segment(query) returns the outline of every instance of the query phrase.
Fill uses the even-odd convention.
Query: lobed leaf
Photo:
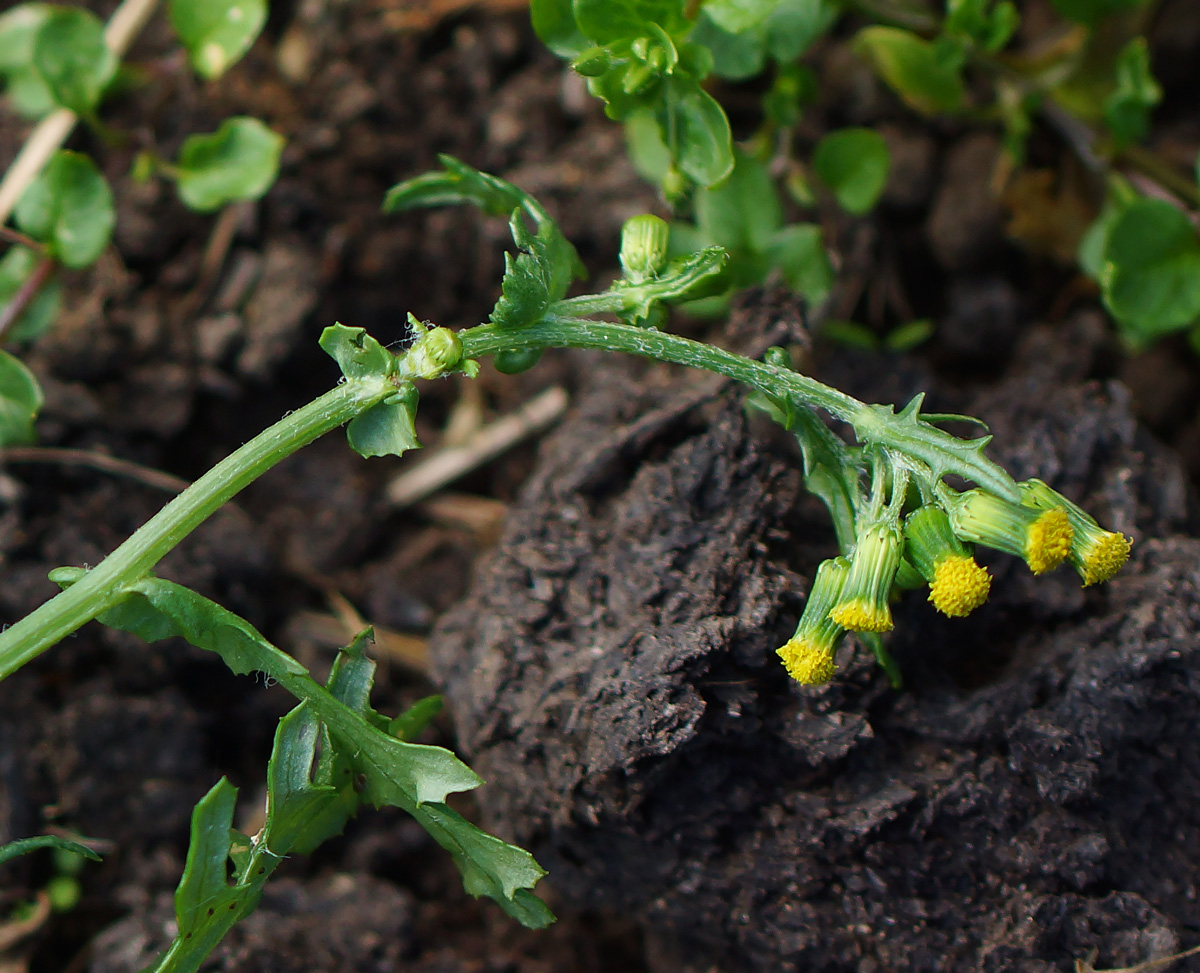
[[[278,174],[284,138],[256,118],[240,116],[226,119],[214,133],[190,136],[184,141],[175,168],[178,192],[185,205],[198,212],[211,212],[231,202],[261,197],[274,182]]]
[[[82,268],[94,262],[109,242],[115,222],[115,210],[112,192],[106,180],[89,156],[60,149],[51,159],[47,166],[28,186],[15,207],[14,216],[19,227],[30,236],[45,243],[53,256],[69,268]]]
[[[266,23],[267,13],[267,0],[170,0],[169,14],[172,25],[189,54],[192,65],[199,74],[210,79],[218,78],[248,51]]]
[[[34,438],[33,423],[44,402],[42,390],[34,375],[20,360],[8,353],[0,350],[0,447],[31,442]]]

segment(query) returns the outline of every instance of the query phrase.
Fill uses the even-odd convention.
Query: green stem
[[[396,391],[386,379],[374,377],[347,381],[282,419],[226,458],[180,494],[84,577],[0,634],[0,679],[4,678],[122,599],[125,587],[146,575],[171,549],[229,499],[277,463],[321,435],[340,426]]]

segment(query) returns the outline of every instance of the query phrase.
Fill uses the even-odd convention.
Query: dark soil
[[[414,459],[363,462],[333,435],[273,471],[183,544],[160,570],[239,612],[320,675],[354,627],[345,606],[382,630],[375,706],[385,713],[444,688],[451,712],[428,739],[460,750],[488,781],[464,810],[534,850],[551,874],[540,887],[561,921],[535,934],[465,894],[451,861],[401,813],[368,813],[311,858],[286,862],[258,911],[222,945],[206,969],[247,973],[775,970],[1067,970],[1094,951],[1096,966],[1128,965],[1200,942],[1200,764],[1193,744],[1200,705],[1200,553],[1193,496],[1200,473],[1200,366],[1181,340],[1126,357],[1091,295],[1028,226],[1029,201],[992,197],[993,134],[911,118],[836,45],[818,61],[824,98],[801,127],[801,144],[832,124],[882,125],[897,165],[883,205],[865,221],[821,213],[844,261],[829,314],[885,329],[916,316],[936,319],[936,337],[904,357],[814,343],[801,305],[774,287],[744,295],[727,328],[680,319],[673,326],[755,355],[774,342],[804,347],[806,370],[864,399],[898,403],[925,389],[930,410],[979,415],[996,435],[990,454],[1019,477],[1039,476],[1136,540],[1131,565],[1108,587],[1084,591],[1067,571],[1040,579],[997,557],[992,601],[967,621],[946,621],[913,595],[899,606],[892,648],[906,683],[893,691],[866,651],[848,645],[836,681],[816,691],[790,684],[772,652],[792,631],[816,564],[835,547],[824,509],[801,489],[795,442],[745,413],[737,390],[714,378],[583,354],[552,355],[527,375],[438,383],[422,391],[421,434],[431,446],[465,409],[501,416],[555,382],[572,391],[570,415],[538,448],[521,447],[452,486],[479,511],[510,510],[499,544],[495,518],[448,517],[443,509],[389,510],[383,486]],[[63,320],[23,355],[47,387],[40,444],[117,456],[187,480],[337,379],[315,338],[333,320],[365,327],[387,344],[405,338],[404,312],[457,328],[485,318],[494,300],[508,231],[468,210],[381,216],[384,191],[449,152],[531,190],[548,204],[598,280],[612,273],[621,221],[659,204],[626,162],[621,133],[538,43],[514,5],[281,2],[251,56],[214,86],[192,80],[162,26],[151,26],[132,54],[151,82],[122,96],[104,117],[129,140],[114,148],[80,130],[70,143],[100,159],[119,199],[118,238],[95,269],[68,278]],[[240,820],[253,825],[275,725],[291,698],[180,642],[154,646],[92,625],[0,685],[0,842],[53,829],[105,839],[104,863],[83,869],[80,905],[44,921],[0,957],[4,970],[131,973],[171,939],[172,893],[183,866],[192,804],[224,774],[241,788]],[[169,495],[148,480],[45,457],[0,465],[0,621],[14,621],[54,592],[45,573],[59,564],[96,564]],[[281,179],[263,201],[214,218],[187,214],[166,185],[136,186],[127,176],[135,151],[152,144],[166,154],[230,114],[257,114],[289,137]],[[1161,124],[1195,156],[1198,134],[1171,90],[1196,90],[1194,11],[1178,2],[1159,15],[1155,68],[1170,86]],[[2,908],[9,913],[52,879],[51,858],[38,854],[4,866]],[[1042,172],[1070,168],[1069,153],[1049,135],[1030,150]],[[0,161],[14,156],[28,128],[0,115]]]

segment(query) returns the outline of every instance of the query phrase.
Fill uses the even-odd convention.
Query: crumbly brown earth
[[[400,813],[368,813],[313,857],[286,862],[257,912],[205,967],[230,972],[414,971],[1065,970],[1095,949],[1097,966],[1131,964],[1196,942],[1200,769],[1192,739],[1200,703],[1200,554],[1192,496],[1200,471],[1200,367],[1180,340],[1128,357],[1089,293],[1053,255],[1091,192],[1059,193],[1070,154],[1050,136],[1033,142],[1035,178],[997,200],[991,190],[997,142],[987,131],[912,118],[834,44],[817,59],[823,99],[802,123],[800,145],[834,124],[880,124],[896,166],[882,207],[860,222],[821,212],[843,262],[829,316],[865,321],[881,333],[908,318],[933,317],[936,337],[908,355],[875,354],[815,341],[795,299],[771,287],[744,295],[728,327],[682,319],[671,326],[751,352],[788,340],[806,347],[805,368],[861,398],[898,403],[925,389],[931,410],[980,415],[996,435],[992,455],[1019,477],[1039,475],[1136,540],[1133,561],[1113,584],[1084,591],[1067,571],[1039,579],[997,557],[992,601],[967,621],[941,619],[916,595],[899,604],[892,648],[907,684],[894,692],[864,650],[846,649],[834,684],[809,692],[790,684],[772,654],[793,625],[814,567],[834,545],[822,507],[802,492],[794,442],[743,413],[737,391],[711,378],[579,353],[552,355],[530,373],[425,388],[419,430],[431,446],[473,415],[502,416],[553,383],[572,393],[568,418],[539,447],[521,446],[455,484],[452,502],[398,514],[385,503],[385,483],[422,457],[364,462],[332,435],[269,474],[164,561],[162,573],[228,605],[320,673],[360,618],[382,628],[376,706],[385,713],[444,688],[450,712],[428,739],[460,749],[489,781],[463,809],[531,847],[552,872],[541,887],[561,921],[535,934],[466,896],[450,860]],[[274,4],[268,30],[246,60],[216,85],[192,79],[161,25],[150,27],[131,54],[146,79],[104,110],[124,141],[111,146],[80,130],[70,145],[93,152],[114,184],[119,206],[117,240],[95,268],[66,278],[66,310],[54,330],[22,353],[47,387],[40,444],[120,457],[187,480],[337,379],[315,339],[335,319],[402,341],[405,311],[455,328],[483,320],[494,300],[508,230],[467,210],[381,216],[382,193],[448,152],[530,189],[552,208],[598,281],[611,274],[622,220],[660,205],[625,160],[622,135],[532,35],[513,3],[303,2]],[[290,698],[181,643],[151,645],[91,626],[0,685],[0,841],[57,828],[106,840],[105,863],[84,868],[80,905],[41,923],[3,954],[13,970],[125,973],[143,968],[167,940],[192,804],[224,774],[242,789],[241,824],[253,827],[273,731]],[[169,496],[156,481],[47,457],[0,464],[0,622],[14,621],[53,592],[45,572],[60,564],[95,564]],[[154,145],[165,155],[230,114],[257,114],[288,137],[281,179],[262,202],[210,218],[187,214],[166,185],[136,186],[127,175],[135,152]],[[1200,17],[1188,3],[1166,4],[1151,42],[1168,97],[1158,116],[1169,150],[1196,158],[1188,92],[1195,91]],[[1,907],[9,915],[53,877],[46,855],[4,865]],[[0,114],[0,162],[12,159],[28,128]],[[753,92],[726,90],[737,126],[751,131]]]

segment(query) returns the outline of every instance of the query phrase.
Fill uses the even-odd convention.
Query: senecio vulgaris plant
[[[350,445],[363,456],[397,455],[418,446],[414,426],[420,383],[456,373],[474,376],[484,356],[508,373],[530,368],[546,348],[571,347],[620,352],[713,371],[749,386],[750,402],[797,435],[807,487],[826,502],[842,553],[821,565],[794,636],[778,651],[788,672],[803,685],[832,679],[836,646],[847,631],[859,632],[895,681],[898,677],[880,638],[893,625],[889,604],[897,590],[927,585],[934,605],[949,616],[965,615],[986,598],[990,578],[971,558],[971,545],[981,544],[1021,556],[1039,574],[1070,560],[1087,585],[1107,580],[1125,562],[1130,544],[1038,480],[1019,484],[983,454],[988,438],[963,441],[937,426],[952,416],[923,414],[919,396],[901,410],[863,402],[791,369],[786,350],[774,347],[761,362],[660,330],[664,307],[696,297],[721,271],[728,256],[713,246],[669,260],[667,224],[651,215],[636,216],[625,225],[620,255],[623,276],[602,293],[567,297],[568,287],[583,271],[574,248],[534,198],[497,178],[443,156],[443,169],[401,183],[387,194],[387,210],[467,202],[508,220],[518,252],[508,254],[499,298],[487,323],[456,332],[408,317],[413,341],[397,355],[360,329],[339,324],[326,328],[319,341],[343,372],[339,385],[285,417],[206,473],[94,568],[62,567],[50,575],[65,590],[0,634],[0,678],[7,677],[91,619],[150,640],[177,637],[218,654],[235,673],[262,672],[294,694],[300,703],[281,720],[268,768],[266,821],[255,836],[232,828],[237,790],[223,779],[195,807],[185,870],[175,895],[177,938],[152,969],[161,973],[195,970],[229,928],[255,908],[265,881],[284,856],[311,850],[341,829],[363,803],[402,806],[453,855],[469,893],[489,896],[528,927],[543,927],[554,917],[531,890],[544,873],[530,854],[483,832],[445,805],[447,795],[477,787],[480,778],[445,749],[408,742],[437,709],[433,700],[391,719],[370,708],[373,665],[364,653],[365,633],[341,652],[325,687],[244,620],[189,589],[155,576],[152,569],[183,537],[249,482],[323,433],[346,424]],[[857,439],[852,445],[830,430],[819,412],[848,424]],[[976,484],[963,492],[946,483],[948,475]]]

